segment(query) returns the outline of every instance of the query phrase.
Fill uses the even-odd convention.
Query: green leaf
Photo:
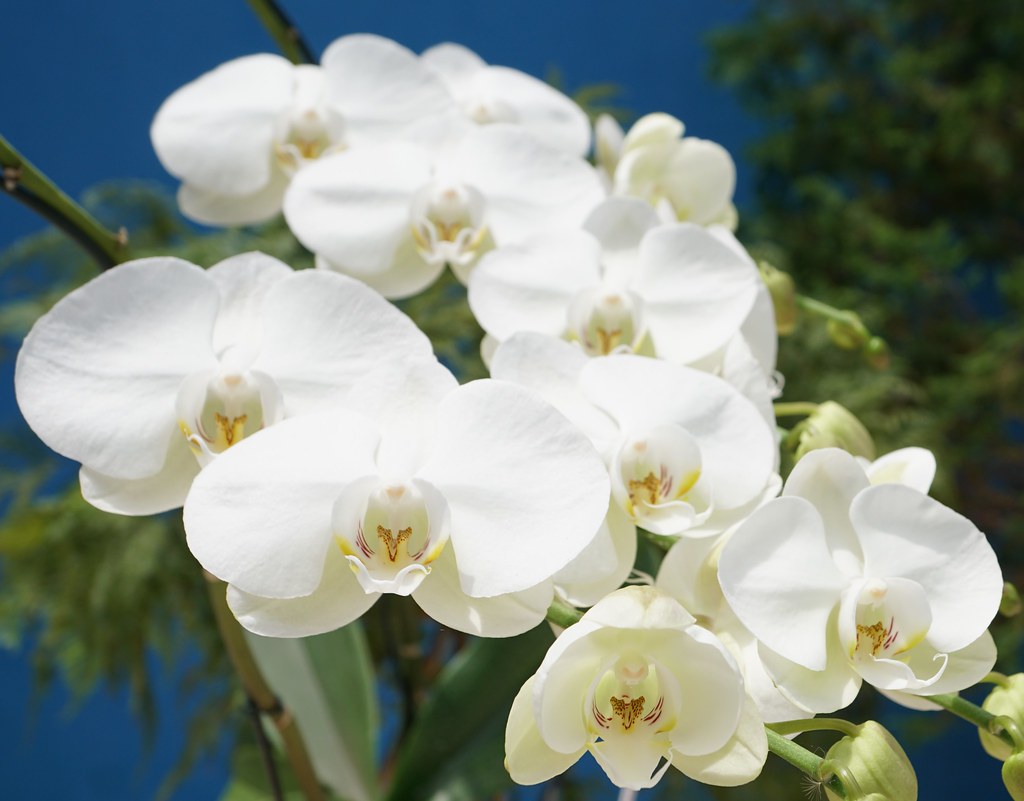
[[[302,639],[276,639],[248,635],[249,644],[267,681],[295,717],[319,779],[341,797],[353,801],[371,801],[377,797],[375,762],[375,748],[379,719],[373,670],[362,624],[357,621],[334,632]]]
[[[392,785],[387,797],[391,801],[463,801],[490,796],[513,784],[503,768],[505,722],[513,699],[521,686],[538,667],[554,637],[545,623],[530,632],[514,638],[479,640],[460,652],[441,673],[431,694],[421,708],[407,740],[401,747]]]

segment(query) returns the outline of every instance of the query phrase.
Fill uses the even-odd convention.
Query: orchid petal
[[[767,758],[768,748],[766,732],[757,706],[749,695],[745,700],[738,727],[728,742],[715,752],[698,756],[672,753],[671,765],[696,781],[717,786],[737,786],[754,780],[760,773]]]
[[[307,270],[297,272],[275,285],[264,300],[264,345],[253,367],[272,375],[284,394],[288,415],[294,415],[319,410],[344,402],[354,388],[369,381],[369,374],[382,365],[394,365],[398,362],[435,362],[430,343],[409,318],[362,283],[330,271]]]
[[[774,436],[755,407],[726,382],[712,375],[680,366],[633,355],[615,355],[590,361],[581,371],[580,382],[585,395],[596,405],[610,413],[625,432],[645,430],[661,424],[676,424],[684,429],[700,446],[702,476],[709,478],[714,506],[728,509],[745,504],[761,493],[772,471],[775,448]]]
[[[499,248],[544,231],[578,228],[592,209],[604,196],[597,174],[587,162],[550,147],[517,126],[497,124],[473,128],[460,144],[451,167],[456,176],[477,188],[487,200],[487,224]]]
[[[571,99],[548,84],[522,72],[507,67],[491,66],[476,73],[471,79],[469,103],[474,98],[491,99],[509,107],[515,116],[515,122],[548,146],[582,158],[590,149],[590,124],[586,113]]]
[[[684,124],[676,118],[663,112],[654,112],[646,115],[637,120],[631,127],[622,144],[622,150],[626,151],[657,143],[673,142],[681,138],[685,130]]]
[[[270,220],[281,212],[285,193],[290,180],[287,174],[275,167],[271,171],[268,181],[258,189],[245,194],[230,194],[216,192],[185,182],[178,188],[177,201],[182,214],[192,220],[210,226],[241,226],[261,223]]]
[[[912,488],[897,484],[883,484],[864,490],[853,502],[850,515],[864,551],[865,575],[878,577],[901,576],[917,582],[924,588],[934,617],[927,638],[937,649],[948,653],[966,647],[985,630],[997,612],[1002,594],[1003,580],[996,556],[984,535],[966,518]]]
[[[262,321],[264,300],[268,292],[281,280],[295,274],[291,267],[276,259],[260,252],[247,252],[230,257],[210,267],[206,273],[218,288],[221,300],[213,335],[213,351],[219,354],[229,346],[242,343],[256,351],[262,344]]]
[[[284,199],[284,213],[289,227],[302,244],[324,258],[337,269],[360,276],[364,274],[383,273],[391,266],[397,252],[411,230],[411,205],[414,192],[429,181],[431,165],[429,153],[417,146],[399,141],[382,144],[368,144],[359,148],[325,156],[301,170],[294,178]]]
[[[216,287],[196,266],[172,257],[137,260],[114,268],[67,295],[34,324],[19,353],[15,371],[15,388],[20,408],[31,427],[50,448],[112,478],[137,479],[151,476],[164,466],[170,432],[177,429],[174,402],[179,385],[187,374],[216,364],[210,345],[219,299]]]
[[[590,747],[591,752],[612,783],[619,787],[638,791],[652,787],[658,783],[670,765],[668,743],[661,738],[628,736],[595,742]]]
[[[324,52],[321,61],[325,79],[325,102],[344,118],[346,144],[359,147],[402,135],[411,127],[425,118],[445,113],[451,105],[451,98],[441,78],[412,52],[392,40],[369,34],[355,34],[336,39]]]
[[[783,497],[770,502],[756,511],[738,527],[723,549],[719,561],[719,577],[724,595],[739,619],[755,636],[778,654],[811,670],[820,671],[826,668],[828,622],[847,582],[834,563],[826,546],[823,522],[815,508],[803,498]],[[798,573],[792,568],[800,564]]]
[[[472,79],[478,72],[487,68],[488,64],[470,49],[456,43],[446,42],[429,48],[420,55],[420,60],[440,75],[453,95],[461,100],[469,90],[469,85]]]
[[[199,466],[180,431],[176,429],[171,431],[164,465],[157,473],[143,478],[131,479],[113,478],[84,466],[80,472],[80,482],[82,494],[86,501],[100,510],[116,514],[139,516],[157,514],[182,506],[193,481],[199,470]]]
[[[600,245],[602,262],[609,273],[624,282],[630,282],[639,267],[639,250],[641,241],[647,232],[658,225],[658,219],[652,208],[644,201],[634,198],[613,196],[605,199],[591,211],[583,225],[583,229],[594,235]]]
[[[636,527],[616,504],[610,503],[606,518],[593,542],[582,551],[580,555],[554,576],[554,582],[559,592],[572,606],[583,607],[592,606],[608,594],[619,588],[628,577],[635,562],[637,547],[637,536]]]
[[[592,636],[601,630],[600,624],[582,621],[566,629],[549,649],[536,673],[534,686],[533,709],[536,723],[542,739],[556,752],[571,754],[587,747],[591,739],[583,714],[590,686],[598,672],[610,659],[599,639]]]
[[[258,54],[229,61],[179,89],[162,104],[152,124],[151,135],[158,157],[168,171],[196,188],[219,194],[244,195],[253,193],[267,185],[271,178],[274,142],[280,118],[290,106],[295,78],[294,66],[282,56]]]
[[[783,489],[783,496],[801,497],[813,504],[824,522],[824,531],[828,546],[839,568],[850,577],[863,575],[863,555],[859,538],[850,519],[850,507],[856,495],[869,485],[863,470],[849,453],[836,448],[825,448],[808,452],[792,470]],[[886,575],[904,575],[897,571],[891,571]]]
[[[718,638],[699,626],[694,625],[681,632],[671,634],[659,632],[656,644],[646,652],[661,665],[665,666],[679,684],[682,697],[676,725],[670,732],[671,744],[676,753],[692,756],[711,754],[723,747],[735,733],[745,701],[742,676],[732,657]]]
[[[782,657],[761,643],[757,651],[766,671],[784,696],[797,705],[813,713],[830,713],[848,706],[854,701],[861,687],[862,679],[845,657],[837,639],[832,635],[830,640],[828,666],[821,670],[812,670]]]
[[[452,543],[456,550],[463,590],[477,597],[486,597],[524,590],[552,577],[595,538],[607,509],[609,486],[607,471],[589,441],[558,412],[530,391],[509,383],[484,380],[460,387],[446,397],[439,408],[435,450],[419,475],[441,489],[450,505],[452,516]]]
[[[286,599],[265,598],[249,594],[233,585],[228,585],[227,592],[228,605],[242,626],[256,634],[268,637],[305,637],[334,630],[350,623],[370,608],[379,599],[379,594],[366,593],[353,575],[348,562],[337,548],[330,548],[327,553],[322,577],[316,589],[310,595]]]
[[[573,297],[579,290],[601,284],[600,252],[594,237],[583,231],[564,231],[559,233],[541,234],[517,245],[506,246],[485,254],[473,272],[469,285],[468,297],[471,309],[484,330],[501,341],[520,331],[532,331],[558,336],[565,332],[567,325],[567,311]]]
[[[685,629],[695,623],[693,616],[672,597],[652,587],[639,586],[627,588],[607,596],[586,612],[582,621],[614,629],[670,630],[675,631]]]
[[[615,171],[623,145],[625,134],[620,124],[610,114],[602,113],[596,119],[594,125],[594,150],[595,160],[602,172],[602,177],[608,184],[607,188],[610,190],[611,177]]]
[[[990,633],[986,630],[980,637],[966,647],[947,654],[948,658],[942,675],[923,692],[919,691],[924,696],[959,692],[982,682],[994,666],[997,655],[996,646]],[[921,675],[919,664],[932,662],[938,653],[927,640],[915,648],[911,656],[910,664],[916,674]],[[893,697],[898,702],[908,706],[907,698],[900,693],[900,697]]]
[[[702,225],[716,222],[727,209],[735,189],[736,175],[735,165],[729,153],[720,145],[714,142],[687,136],[681,142],[666,165],[662,179],[668,195],[679,219],[692,221]]]
[[[865,467],[870,484],[896,483],[908,486],[927,495],[935,476],[936,462],[934,454],[925,448],[915,447],[907,447],[890,452],[880,457]]]
[[[585,748],[565,754],[554,750],[542,739],[533,715],[533,698],[535,677],[531,677],[520,689],[513,702],[506,727],[505,740],[505,765],[513,781],[522,785],[533,785],[547,780],[565,771],[583,755]]]
[[[461,589],[457,562],[458,554],[449,546],[431,565],[430,573],[413,593],[413,598],[423,611],[444,626],[481,637],[510,637],[529,631],[543,621],[553,598],[553,589],[549,580],[523,591],[479,599],[468,595]]]
[[[616,425],[608,415],[588,401],[579,384],[579,376],[582,369],[590,361],[577,346],[556,338],[532,333],[520,333],[498,346],[491,361],[491,373],[493,378],[515,383],[537,392],[583,431],[601,452],[618,436]]]
[[[680,363],[691,362],[706,356],[724,345],[737,333],[753,307],[760,281],[753,265],[738,256],[715,236],[697,225],[682,223],[655,228],[646,235],[640,245],[640,265],[631,287],[646,299],[645,314],[657,352],[665,359]]]
[[[372,421],[354,412],[338,410],[329,414],[309,415],[283,421],[233,445],[200,473],[185,504],[184,519],[189,549],[209,572],[255,596],[284,599],[308,596],[320,585],[329,548],[333,548],[332,512],[336,498],[346,483],[375,472],[374,456],[379,436]]]

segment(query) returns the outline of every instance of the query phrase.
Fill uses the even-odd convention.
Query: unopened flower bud
[[[790,275],[765,261],[759,261],[758,266],[761,277],[769,291],[774,310],[777,332],[781,337],[792,333],[796,327],[798,310],[797,306],[795,285]]]
[[[1024,724],[1024,674],[1019,673],[1008,677],[995,687],[982,704],[982,708],[991,714],[1004,719],[999,722],[998,728],[1018,736]],[[1014,748],[996,734],[979,729],[979,736],[984,750],[991,756],[1000,760],[1008,760],[1014,752]],[[1016,732],[1011,730],[1017,728]]]
[[[856,727],[856,733],[842,738],[828,751],[824,766],[837,774],[844,785],[847,801],[916,801],[918,792],[916,775],[910,762],[900,745],[884,727],[873,721],[868,721]],[[830,801],[838,801],[839,797],[825,785],[825,792]]]
[[[1021,599],[1018,591],[1013,583],[1006,581],[1004,585],[999,611],[1004,617],[1013,617],[1021,613],[1022,607]]]
[[[841,318],[832,318],[828,320],[827,329],[829,337],[838,347],[849,350],[855,350],[865,347],[871,336],[858,315],[854,312],[847,311],[842,313]]]
[[[1024,754],[1020,753],[1016,753],[1007,758],[1002,767],[1002,777],[1007,790],[1011,798],[1015,801],[1024,801]]]
[[[891,360],[889,348],[885,340],[877,336],[872,336],[865,345],[863,352],[865,358],[869,365],[875,369],[880,370],[886,370],[890,368]]]
[[[830,447],[842,448],[853,455],[873,460],[875,456],[875,448],[871,435],[859,420],[844,407],[833,401],[827,401],[818,405],[817,410],[794,427],[788,436],[786,443],[794,452],[794,456],[798,460],[812,450]]]

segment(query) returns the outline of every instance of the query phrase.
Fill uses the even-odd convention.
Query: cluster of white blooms
[[[189,547],[203,568],[228,583],[228,603],[243,626],[262,635],[292,638],[331,630],[355,620],[384,593],[407,595],[441,624],[481,636],[512,636],[542,623],[553,601],[593,608],[561,635],[513,703],[507,731],[507,765],[516,782],[543,782],[590,751],[615,785],[636,789],[652,786],[670,765],[699,781],[733,786],[756,778],[768,752],[763,724],[844,708],[865,681],[905,704],[928,707],[927,696],[965,689],[991,670],[996,651],[987,631],[1003,590],[999,567],[984,534],[926,494],[935,468],[929,452],[909,448],[871,464],[836,449],[815,450],[798,463],[783,487],[774,417],[776,333],[771,301],[753,261],[733,235],[735,167],[720,145],[683,135],[683,123],[663,113],[641,118],[628,132],[600,117],[593,140],[587,117],[568,97],[516,70],[489,66],[467,49],[446,43],[418,56],[387,39],[362,34],[336,40],[316,67],[265,54],[237,59],[180,88],[161,108],[151,130],[158,156],[182,183],[178,200],[186,216],[219,226],[260,222],[280,213],[320,269],[299,272],[260,253],[241,254],[205,270],[174,258],[151,258],[120,265],[65,297],[34,326],[19,354],[15,387],[25,418],[49,447],[81,463],[82,494],[100,509],[134,516],[183,507]],[[468,287],[468,303],[486,334],[482,347],[493,378],[460,386],[413,322],[384,299],[411,296],[433,283],[447,264]],[[639,528],[674,542],[655,578],[633,574]]]

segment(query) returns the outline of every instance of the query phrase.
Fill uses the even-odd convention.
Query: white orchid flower
[[[719,537],[694,538],[689,536],[680,539],[667,553],[658,570],[655,586],[675,598],[696,617],[697,623],[710,631],[722,641],[738,664],[743,675],[747,693],[752,698],[765,722],[777,722],[805,717],[808,711],[793,703],[775,685],[762,664],[755,637],[743,626],[727,604],[718,582],[717,567],[720,551],[729,536],[727,532]],[[781,486],[779,479],[755,505],[761,505],[776,495]]]
[[[793,701],[815,712],[830,712],[852,703],[863,679],[901,702],[912,697],[954,692],[974,684],[990,671],[997,652],[987,628],[998,608],[1004,583],[996,558],[984,536],[971,522],[910,486],[890,483],[872,485],[854,458],[844,451],[829,448],[811,452],[798,462],[785,485],[783,496],[758,509],[735,531],[719,557],[719,577],[724,594],[737,617],[760,641],[762,661],[775,682]]]
[[[318,256],[318,265],[359,277],[391,299],[413,295],[432,283],[448,263],[462,281],[482,253],[494,246],[515,242],[542,231],[578,227],[603,196],[595,171],[587,162],[552,149],[519,127],[502,124],[471,128],[456,142],[434,149],[410,143],[390,143],[326,157],[297,175],[286,196],[284,212],[294,235]]]
[[[279,213],[289,180],[302,166],[328,152],[406,135],[426,120],[452,112],[452,100],[443,82],[410,51],[386,38],[369,35],[350,35],[334,41],[323,54],[322,66],[296,65],[277,55],[261,54],[239,58],[223,64],[173,93],[159,109],[150,132],[158,157],[169,172],[183,181],[178,197],[182,213],[195,220],[214,225],[239,225],[263,221]]]
[[[513,703],[506,729],[506,767],[517,784],[536,784],[564,772],[589,750],[615,786],[636,790],[654,786],[671,765],[693,779],[714,785],[735,786],[757,778],[767,756],[767,739],[755,706],[745,695],[742,677],[725,647],[672,598],[650,587],[627,587],[604,598],[555,641],[535,675],[523,686]]]
[[[590,124],[586,114],[575,102],[548,84],[522,72],[508,67],[490,66],[471,50],[458,44],[444,43],[427,49],[420,58],[441,76],[466,118],[477,124],[507,123],[521,126],[551,147],[579,157],[585,157],[590,148]]]
[[[643,202],[626,198],[608,198],[591,212],[582,230],[547,233],[486,254],[471,277],[468,302],[487,335],[501,342],[519,331],[535,331],[576,341],[588,355],[597,356],[622,351],[632,351],[678,363],[720,359],[725,346],[737,335],[752,312],[761,282],[754,264],[737,243],[722,240],[732,236],[723,230],[719,235],[687,222],[660,226],[654,212]]]
[[[610,116],[602,115],[595,124],[596,155],[598,163],[615,194],[641,198],[655,209],[663,222],[687,221],[702,225],[718,224],[734,231],[739,220],[732,201],[736,179],[735,165],[727,150],[716,143],[693,137],[684,137],[684,124],[679,120],[665,113],[655,113],[639,118],[626,134]]]
[[[545,397],[592,439],[608,465],[613,498],[634,523],[657,534],[711,536],[734,522],[732,515],[762,496],[774,477],[775,437],[756,407],[725,381],[707,373],[640,356],[616,355],[590,360],[573,344],[538,334],[518,334],[497,348],[491,368],[493,377],[525,385]]]
[[[51,449],[82,464],[81,481],[84,498],[102,510],[131,515],[152,514],[181,506],[193,478],[215,455],[255,431],[289,416],[327,407],[342,400],[365,375],[385,362],[400,371],[408,361],[434,361],[430,343],[408,318],[367,287],[341,276],[311,271],[295,272],[282,262],[257,252],[228,259],[206,270],[176,258],[143,259],[117,266],[69,294],[33,326],[18,355],[14,382],[19,406],[30,426]]]
[[[459,387],[449,372],[435,362],[369,380],[349,398],[349,408],[287,420],[240,443],[218,458],[197,477],[183,511],[189,547],[203,567],[229,583],[228,603],[244,627],[267,636],[303,636],[337,628],[360,616],[383,592],[410,596],[441,624],[483,636],[512,636],[539,624],[553,598],[553,577],[594,540],[608,507],[608,476],[592,445],[564,417],[532,393],[508,383],[485,380]]]

